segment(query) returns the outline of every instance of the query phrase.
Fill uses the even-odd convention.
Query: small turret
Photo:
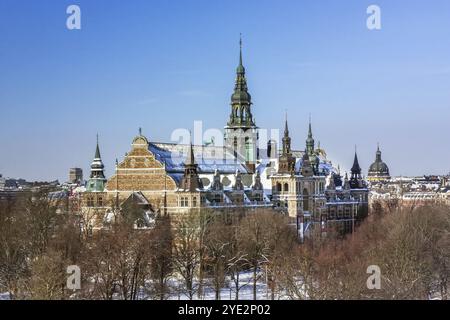
[[[278,173],[283,174],[293,174],[295,170],[295,157],[292,156],[291,147],[291,139],[289,135],[288,123],[287,118],[287,113],[286,115],[285,126],[283,140],[282,138],[283,142],[282,154],[279,159],[279,166]]]
[[[95,153],[93,162],[91,164],[91,171],[90,178],[88,182],[86,190],[89,192],[103,192],[104,190],[107,179],[105,178],[104,171],[104,165],[102,161],[100,151],[98,134],[97,137],[97,141]]]
[[[355,152],[353,165],[351,169],[351,174],[350,185],[352,189],[355,189],[362,188],[362,183],[361,168],[359,164],[356,148],[355,146]]]
[[[261,181],[261,178],[259,170],[256,171],[255,181],[252,187],[253,190],[255,191],[259,191],[263,190],[263,185]]]
[[[223,185],[220,180],[220,174],[218,170],[216,169],[214,174],[212,187],[210,188],[214,191],[222,191],[223,189]]]
[[[310,162],[309,157],[306,150],[303,156],[302,163],[301,171],[301,175],[305,177],[310,177],[314,175],[314,171],[313,167]]]
[[[235,179],[235,184],[233,186],[233,190],[237,191],[241,191],[244,190],[244,186],[242,182],[242,178],[241,173],[239,170],[236,170]]]
[[[344,187],[343,185],[344,190],[350,190],[351,188],[350,183],[348,178],[348,174],[346,173],[345,172]]]
[[[187,159],[185,164],[185,168],[184,175],[181,181],[180,187],[186,191],[193,192],[203,189],[202,183],[198,175],[198,166],[195,162],[193,147],[192,143],[190,143]]]

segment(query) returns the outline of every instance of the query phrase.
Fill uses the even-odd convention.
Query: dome
[[[389,169],[387,165],[383,162],[374,162],[369,168],[369,176],[374,175],[379,175],[388,176],[389,174]]]
[[[389,168],[386,163],[383,162],[381,158],[381,152],[379,148],[379,146],[376,153],[376,159],[374,163],[370,165],[368,175],[370,177],[390,177]]]

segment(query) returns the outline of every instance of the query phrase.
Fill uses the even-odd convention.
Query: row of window
[[[289,192],[289,187],[288,183],[284,183],[284,185],[280,183],[277,183],[276,186],[276,191],[279,192]],[[325,184],[322,182],[320,182],[319,185],[319,193],[323,193],[325,189]],[[301,190],[301,183],[299,182],[297,182],[297,190]],[[306,190],[306,189],[307,188],[303,189]]]
[[[189,197],[180,197],[180,207],[190,207],[189,202]],[[197,197],[193,197],[192,200],[192,207],[197,207]]]
[[[341,207],[339,207],[336,215],[336,208],[332,207],[334,208],[330,208],[329,214],[329,218],[331,219],[340,218],[351,218],[352,216],[351,212],[351,208],[347,207],[346,206],[345,210]]]
[[[99,207],[103,207],[104,204],[102,196],[97,198],[97,203],[95,203],[95,201],[94,197],[88,197],[87,200],[87,207],[95,207],[95,206]]]

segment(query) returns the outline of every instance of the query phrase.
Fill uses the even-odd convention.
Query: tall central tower
[[[245,74],[245,69],[243,65],[242,52],[242,39],[240,39],[240,47],[239,64],[236,70],[236,78],[234,92],[231,97],[231,112],[229,120],[224,129],[224,138],[225,146],[233,151],[235,158],[243,159],[251,171],[254,170],[258,154],[257,146],[258,136],[257,128],[251,111],[251,96],[248,91],[247,82]]]

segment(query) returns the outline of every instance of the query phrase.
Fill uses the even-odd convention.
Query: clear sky
[[[384,159],[394,175],[440,174],[450,172],[450,1],[446,0],[329,0],[276,0],[161,0],[157,1],[81,0],[48,0],[42,1],[0,0],[0,172],[5,176],[33,179],[67,179],[68,168],[78,166],[84,168],[86,177],[95,151],[95,136],[99,133],[103,159],[110,176],[116,158],[123,158],[140,126],[151,141],[168,141],[175,128],[192,128],[194,120],[203,120],[205,128],[223,128],[228,118],[238,56],[239,33],[243,33],[245,66],[257,125],[263,128],[280,128],[283,124],[284,110],[288,109],[293,148],[303,149],[307,131],[308,115],[312,114],[314,135],[334,163],[346,169],[351,166],[355,144],[364,173],[374,159],[377,142],[381,144]],[[382,30],[369,31],[366,26],[367,6],[375,4],[381,8]],[[66,9],[71,3],[81,7],[81,30],[68,30]]]

